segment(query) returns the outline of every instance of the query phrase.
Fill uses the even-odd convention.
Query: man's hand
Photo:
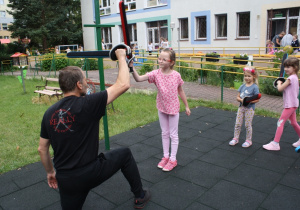
[[[49,187],[52,188],[57,189],[58,187],[58,186],[56,178],[56,172],[54,171],[51,173],[47,173],[47,178]]]
[[[115,52],[116,55],[119,61],[122,59],[125,59],[126,55],[126,50],[124,49],[117,49]]]

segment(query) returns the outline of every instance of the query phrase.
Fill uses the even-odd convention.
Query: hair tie
[[[251,73],[255,73],[255,69],[247,67],[245,67],[244,66],[243,71],[250,71]]]

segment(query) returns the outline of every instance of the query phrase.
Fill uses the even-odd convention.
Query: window
[[[122,0],[124,1],[125,11],[129,11],[136,10],[136,0]]]
[[[180,40],[188,40],[189,38],[189,31],[188,22],[188,18],[181,18],[183,19],[179,19],[180,31]]]
[[[110,0],[101,0],[99,1],[100,11],[100,16],[107,15],[111,14],[110,4]]]
[[[222,14],[224,15],[216,15],[216,38],[227,38],[227,14]]]
[[[157,49],[160,47],[161,43],[161,42],[160,38],[162,37],[166,39],[168,39],[168,21],[166,20],[161,20],[163,21],[159,21],[147,22],[147,43],[151,42],[154,46],[156,50]]]
[[[200,17],[196,17],[196,39],[199,40],[203,40],[207,38],[207,31],[206,20],[206,16],[202,16]]]
[[[111,28],[109,27],[105,28],[107,27],[103,28],[101,28],[102,36],[103,42],[104,40],[105,49],[107,50],[112,48],[112,41]]]
[[[245,12],[247,13],[238,13],[237,16],[237,30],[238,28],[237,34],[237,38],[249,38],[250,34],[250,12]]]
[[[9,39],[9,36],[4,36],[4,39]]]
[[[130,41],[131,44],[137,44],[137,25],[135,24],[128,24],[128,29]],[[122,27],[120,25],[120,32],[121,42],[124,42]]]
[[[0,16],[1,18],[5,18],[6,16],[6,12],[4,11],[0,11]]]
[[[146,7],[147,7],[162,6],[167,5],[167,0],[147,0],[147,4]]]
[[[2,26],[3,30],[8,30],[7,24],[6,23],[2,23]]]
[[[0,0],[0,5],[3,5],[4,4],[4,0]]]

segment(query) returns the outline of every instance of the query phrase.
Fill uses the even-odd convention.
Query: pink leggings
[[[283,132],[285,122],[289,119],[291,124],[298,135],[300,138],[300,127],[297,122],[296,117],[296,112],[297,107],[293,107],[291,108],[285,108],[282,113],[280,118],[279,119],[277,123],[277,128],[275,136],[274,141],[279,143]]]
[[[158,110],[159,120],[162,132],[162,139],[163,153],[165,158],[169,158],[169,157],[170,137],[171,139],[171,155],[170,157],[171,161],[175,161],[176,159],[177,152],[179,143],[178,132],[179,116],[179,112],[175,115],[171,115],[163,113],[159,111]]]

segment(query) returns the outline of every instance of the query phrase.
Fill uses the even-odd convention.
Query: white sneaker
[[[294,146],[292,147],[298,148],[296,147],[300,146],[300,138],[298,141],[292,144]]]
[[[267,150],[274,151],[279,151],[280,149],[279,143],[276,143],[272,141],[268,144],[263,145],[263,148]]]

